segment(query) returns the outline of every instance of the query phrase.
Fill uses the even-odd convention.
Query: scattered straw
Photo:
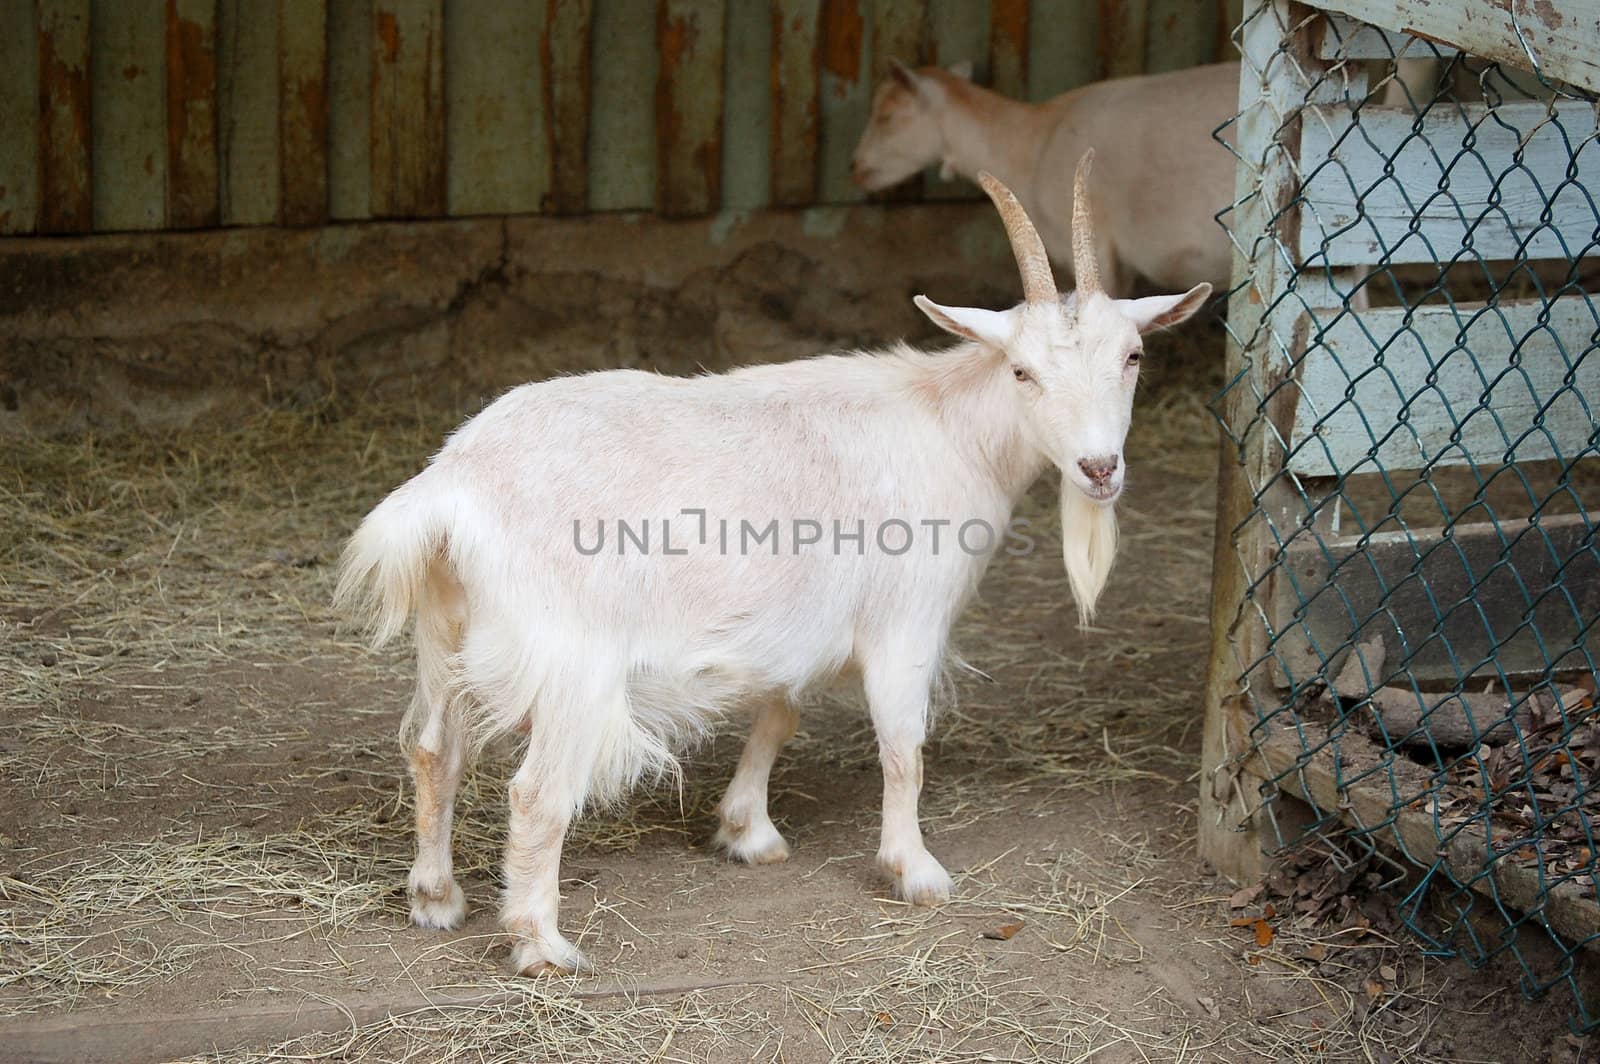
[[[0,465],[0,797],[25,813],[0,876],[0,1014],[58,1012],[208,975],[197,1004],[214,997],[395,991],[348,959],[404,934],[410,820],[392,735],[410,668],[404,654],[368,655],[326,607],[333,559],[362,511],[417,467],[455,419],[446,411],[269,414],[234,426],[168,435],[8,439]],[[1296,960],[1286,931],[1272,960],[1245,969],[1294,986],[1294,1007],[1215,1017],[1144,972],[1161,930],[1129,922],[1158,898],[1190,937],[1209,913],[1174,870],[1174,841],[1115,824],[1088,843],[1039,837],[958,871],[956,900],[936,912],[860,895],[847,907],[768,918],[706,913],[702,936],[760,951],[780,940],[804,958],[769,986],[688,991],[665,998],[583,1000],[581,980],[507,980],[487,975],[498,959],[494,936],[459,936],[402,963],[399,990],[448,993],[453,1001],[226,1060],[1009,1060],[1278,1058],[1316,1059],[1382,1059],[1373,1037],[1425,1039],[1442,1006],[1439,983],[1398,983],[1420,1006],[1387,1028],[1351,996],[1347,980]],[[1054,485],[1041,485],[1024,512],[1043,531],[1037,556],[1000,561],[955,636],[981,674],[961,674],[930,751],[924,822],[936,834],[1006,824],[1186,778],[1190,774],[1205,620],[1215,432],[1197,386],[1146,394],[1128,451],[1134,475],[1123,511],[1127,555],[1095,632],[1080,637],[1053,549]],[[639,794],[624,810],[580,822],[569,842],[570,868],[655,841],[703,845],[739,741],[727,732],[691,759],[681,788]],[[822,803],[817,779],[872,778],[877,760],[869,726],[852,698],[823,698],[772,779],[777,808],[797,821]],[[467,779],[456,827],[457,874],[474,881],[474,906],[488,902],[503,837],[503,762],[493,760]],[[571,933],[654,943],[649,900],[608,889],[579,906],[570,885],[564,920]],[[805,860],[867,864],[878,814],[872,802],[840,812],[861,851],[807,852]],[[260,947],[307,938],[327,947],[265,964]],[[1007,920],[1025,926],[1014,942],[979,937]],[[1221,931],[1206,930],[1233,965],[1244,951]],[[702,885],[685,881],[671,900],[692,906]],[[203,824],[184,822],[185,801],[209,812]],[[314,681],[288,700],[285,676]],[[1214,361],[1215,347],[1169,355]]]

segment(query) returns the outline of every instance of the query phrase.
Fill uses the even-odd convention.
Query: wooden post
[[[168,166],[164,12],[159,5],[102,2],[92,4],[90,69],[94,119],[91,125],[94,228],[98,231],[160,229],[166,225],[167,170]]]
[[[223,225],[271,225],[278,220],[279,171],[278,74],[278,6],[246,0],[221,0],[216,18],[224,28],[217,43],[217,98],[222,118],[220,160]]]
[[[993,9],[984,10],[983,6],[954,0],[929,0],[927,63],[947,68],[964,61],[973,64],[975,79],[982,80],[988,72],[985,66],[991,49]],[[972,182],[962,179],[942,180],[938,169],[924,174],[923,195],[926,200],[968,199],[981,198],[982,194]]]
[[[537,212],[548,193],[550,165],[544,98],[541,42],[545,11],[528,4],[479,3],[446,6],[445,64],[448,99],[448,209],[451,217]]]
[[[1028,86],[1028,46],[1029,0],[991,0],[989,53],[990,85],[995,91],[1014,99],[1026,98]]]
[[[591,88],[591,40],[592,0],[547,0],[545,27],[542,42],[546,128],[549,139],[548,153],[552,168],[548,207],[558,215],[584,212],[588,204],[588,155]]]
[[[824,0],[820,50],[820,120],[818,199],[828,203],[855,202],[864,196],[851,180],[851,160],[855,142],[864,127],[870,104],[870,71],[866,69],[870,34],[870,12],[864,12],[861,0]]]
[[[1103,76],[1109,78],[1131,76],[1144,73],[1146,68],[1150,0],[1100,0],[1098,37]]]
[[[38,214],[40,126],[39,40],[34,0],[0,0],[0,23],[10,30],[0,34],[0,235],[31,233],[36,229]]]
[[[1296,194],[1301,109],[1319,101],[1310,91],[1323,62],[1316,58],[1305,25],[1309,10],[1288,0],[1248,0],[1236,140],[1240,157],[1232,218],[1235,250],[1225,379],[1235,382],[1225,399],[1224,420],[1230,429],[1247,433],[1239,443],[1225,437],[1221,450],[1211,618],[1211,652],[1205,696],[1200,807],[1200,851],[1222,874],[1238,882],[1257,879],[1265,868],[1263,845],[1271,843],[1257,814],[1265,773],[1253,751],[1254,699],[1275,697],[1262,674],[1245,675],[1266,651],[1268,637],[1256,605],[1264,592],[1251,586],[1269,567],[1272,548],[1267,519],[1282,526],[1296,502],[1270,487],[1283,462],[1282,444],[1294,406],[1280,387],[1291,364],[1281,344],[1304,344],[1297,299],[1275,306],[1294,274],[1280,249],[1297,247],[1300,214],[1287,206]],[[1265,396],[1280,396],[1266,412],[1256,409]],[[1269,688],[1252,693],[1251,681]]]
[[[328,169],[329,88],[327,40],[327,0],[281,0],[279,11],[279,66],[280,222],[286,226],[318,225],[328,219],[329,182]]]
[[[166,223],[169,228],[196,228],[217,226],[220,215],[220,188],[218,158],[217,59],[216,34],[217,4],[211,0],[166,0],[167,175]]]
[[[653,5],[642,0],[594,0],[590,29],[592,86],[588,118],[588,210],[651,210],[658,206],[656,97],[660,59]]]
[[[889,75],[892,61],[897,60],[914,69],[921,64],[927,11],[924,0],[876,0],[872,9],[872,53],[871,76],[865,87],[865,99],[869,109],[873,94]],[[921,199],[922,181],[908,180],[892,188],[879,192],[875,198],[889,202],[911,202]],[[857,139],[865,125],[864,120],[862,126],[854,132]],[[853,138],[849,148],[853,154]]]
[[[37,6],[39,61],[39,162],[38,229],[47,233],[87,233],[92,226],[90,47],[90,0],[40,0]]]
[[[727,5],[725,33],[722,103],[721,209],[751,209],[768,205],[771,193],[774,106],[772,100],[778,64],[774,38],[781,29],[784,13],[781,5],[753,5],[734,2]]]
[[[372,21],[370,7],[365,4],[338,2],[327,6],[328,147],[328,209],[330,218],[341,220],[367,219],[371,216],[371,163]]]
[[[659,0],[657,34],[660,62],[656,86],[657,206],[668,217],[704,214],[720,206],[723,99],[725,8],[723,0]]]
[[[771,134],[771,195],[774,206],[807,206],[816,199],[818,183],[819,106],[819,47],[821,0],[784,0],[773,5],[772,115]]]
[[[376,0],[373,7],[371,154],[371,204],[374,217],[435,217],[443,214],[446,206],[446,109],[443,78],[444,29],[442,0]]]

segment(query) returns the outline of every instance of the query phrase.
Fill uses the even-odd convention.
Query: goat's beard
[[[1096,503],[1064,479],[1060,489],[1060,510],[1063,560],[1082,626],[1092,621],[1098,599],[1106,584],[1117,554],[1118,528],[1114,503]]]

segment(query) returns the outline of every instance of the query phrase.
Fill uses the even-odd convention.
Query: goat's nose
[[[1118,468],[1119,462],[1119,457],[1115,455],[1079,459],[1078,465],[1083,474],[1092,482],[1098,486],[1104,486]]]

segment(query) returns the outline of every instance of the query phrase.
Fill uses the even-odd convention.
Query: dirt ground
[[[0,1060],[932,1061],[1576,1061],[1593,1051],[1567,1034],[1567,1000],[1524,1001],[1510,975],[1427,958],[1382,922],[1323,924],[1273,912],[1208,873],[1195,853],[1197,774],[1214,492],[1215,434],[1203,405],[1207,375],[1162,368],[1155,357],[1130,444],[1123,554],[1095,630],[1080,631],[1054,552],[999,560],[957,632],[967,662],[929,751],[922,817],[930,848],[956,876],[956,899],[935,912],[894,903],[874,871],[879,783],[870,728],[849,692],[818,697],[774,774],[774,817],[794,849],[787,865],[748,869],[710,851],[715,803],[733,770],[744,729],[733,721],[688,759],[683,782],[640,794],[625,811],[584,821],[567,841],[563,927],[598,966],[592,976],[510,979],[493,918],[508,750],[491,756],[468,782],[455,853],[471,911],[459,933],[410,928],[403,888],[411,848],[403,760],[394,739],[410,666],[402,653],[370,655],[327,607],[338,545],[365,509],[424,460],[458,412],[415,405],[263,413],[238,424],[157,435],[20,439],[0,452]],[[1031,494],[1027,515],[1047,528],[1054,512],[1052,481]]]

